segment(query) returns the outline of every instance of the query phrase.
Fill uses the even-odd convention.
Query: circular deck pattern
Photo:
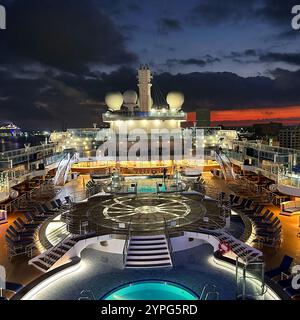
[[[174,226],[178,227],[193,223],[202,218],[206,212],[206,210],[202,203],[191,198],[180,195],[128,195],[124,196],[117,196],[111,199],[100,201],[88,211],[89,220],[99,226],[117,229],[121,228],[125,225],[131,224],[131,229],[135,231],[147,231],[162,230],[165,226],[165,222]]]

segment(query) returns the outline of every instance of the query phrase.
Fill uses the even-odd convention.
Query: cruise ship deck
[[[182,127],[188,116],[181,110],[185,99],[182,93],[170,92],[162,105],[155,104],[151,98],[152,76],[149,67],[141,67],[138,72],[139,100],[136,91],[108,93],[105,100],[109,111],[103,114],[103,121],[109,124],[109,128],[73,129],[52,134],[51,139],[40,146],[5,152],[0,155],[2,168],[0,175],[1,214],[0,237],[0,258],[2,299],[29,300],[169,299],[232,300],[299,300],[300,294],[296,284],[299,277],[300,251],[300,193],[298,168],[300,159],[298,150],[271,147],[248,141],[240,141],[236,131],[213,128]],[[153,137],[153,130],[161,135]]]

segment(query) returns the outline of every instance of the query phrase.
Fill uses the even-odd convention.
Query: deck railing
[[[123,264],[125,267],[128,251],[129,245],[131,234],[131,219],[128,225],[127,231],[126,238],[123,250]]]

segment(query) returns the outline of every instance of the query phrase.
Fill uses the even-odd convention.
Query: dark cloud
[[[163,9],[149,20],[149,12],[142,12],[145,16],[145,24],[138,25],[143,2],[134,0],[11,0],[8,10],[8,29],[1,33],[0,56],[0,119],[10,120],[25,128],[61,129],[66,121],[69,127],[91,126],[93,122],[100,122],[101,112],[105,111],[104,98],[106,92],[116,90],[136,89],[136,71],[129,66],[137,61],[137,57],[130,51],[136,49],[144,59],[148,55],[155,66],[169,67],[178,70],[200,69],[230,59],[244,63],[250,62],[259,63],[263,67],[266,63],[300,65],[300,54],[286,48],[274,49],[259,48],[259,43],[251,43],[252,48],[240,52],[234,51],[223,57],[217,52],[213,53],[216,57],[197,52],[192,55],[183,51],[188,30],[182,22],[167,14]],[[215,109],[281,106],[300,103],[300,71],[291,71],[280,69],[270,70],[268,76],[242,77],[234,73],[224,72],[198,72],[183,74],[160,73],[154,77],[154,82],[165,95],[172,90],[182,90],[186,97],[185,110],[190,111],[203,107]],[[191,20],[195,24],[214,26],[218,24],[223,33],[223,23],[232,23],[236,29],[236,23],[248,21],[249,29],[255,23],[263,21],[271,25],[270,29],[285,37],[292,37],[300,32],[292,31],[290,26],[292,1],[274,0],[199,0],[198,6],[193,9]],[[148,33],[158,27],[164,35],[177,31],[179,41],[164,41],[164,45],[151,44],[153,35]],[[151,50],[156,46],[167,55],[154,55]],[[130,42],[130,50],[126,39],[138,39],[139,43]],[[232,26],[224,36],[230,38],[233,31]],[[175,9],[180,6],[174,2]],[[166,65],[160,63],[167,59]],[[103,72],[98,70],[116,70]],[[245,31],[246,38],[249,31]]]
[[[140,26],[136,24],[128,23],[129,24],[124,24],[119,26],[119,29],[123,31],[122,32],[124,40],[129,41],[127,40],[132,40],[134,39],[134,35],[140,30]]]
[[[206,65],[221,61],[219,58],[215,58],[209,55],[207,55],[202,58],[197,59],[199,58],[180,59],[169,59],[166,61],[166,65],[170,67],[170,66],[179,65],[183,65],[187,66],[188,65],[192,65],[200,67],[205,67]]]
[[[224,58],[228,58],[231,59],[236,62],[245,63],[257,63],[261,62],[276,63],[284,63],[292,65],[300,66],[300,52],[291,53],[287,52],[264,52],[260,50],[249,49],[244,51],[238,52],[234,51],[227,55],[224,55]],[[250,60],[244,60],[250,58],[252,57],[256,59]]]
[[[300,53],[282,53],[271,52],[267,53],[260,55],[259,59],[263,62],[283,62],[288,64],[300,66]]]
[[[284,70],[272,72],[273,79],[265,76],[255,77],[241,77],[233,73],[225,72],[196,73],[172,75],[165,73],[159,76],[157,80],[161,88],[164,88],[164,94],[171,90],[179,90],[183,91],[186,97],[185,109],[192,111],[197,108],[206,107],[214,109],[223,109],[256,107],[281,106],[300,103],[300,93],[299,89],[300,75],[300,71],[294,72]]]
[[[233,51],[228,55],[227,55],[224,57],[231,58],[240,58],[249,57],[253,57],[257,56],[257,51],[253,49],[248,49],[246,50],[241,52]]]
[[[201,0],[198,5],[191,10],[190,15],[190,21],[194,24],[211,26],[230,23],[235,24],[241,22],[246,22],[250,25],[258,21],[267,23],[282,30],[279,34],[279,37],[289,36],[292,34],[291,23],[292,16],[291,11],[293,6],[299,4],[299,0],[228,0],[224,1],[214,0]],[[293,32],[293,36],[297,36],[297,32]]]
[[[181,22],[180,21],[176,19],[167,18],[163,18],[159,20],[159,27],[158,27],[160,32],[162,33],[166,33],[174,31],[178,31],[182,30]]]
[[[131,11],[132,12],[140,12],[142,9],[140,5],[140,1],[138,0],[96,0],[98,5],[104,12],[114,16],[119,16],[123,14],[126,10],[126,13]]]
[[[45,65],[73,72],[81,72],[88,69],[89,64],[117,65],[135,62],[137,59],[135,55],[126,49],[124,38],[112,20],[100,11],[96,1],[92,0],[83,1],[61,0],[18,0],[12,2],[7,11],[8,28],[4,35],[4,41],[1,42],[1,47],[2,55],[0,59],[0,63],[8,62],[15,63],[17,60],[22,62],[27,61],[39,62]]]
[[[127,6],[130,11],[134,11],[139,12],[141,11],[141,8],[138,2],[134,1],[129,1],[127,4]]]
[[[292,7],[299,4],[299,0],[264,0],[263,2],[263,6],[262,6],[256,11],[257,15],[271,23],[275,25],[279,25],[288,26],[290,29],[291,24],[291,20],[292,14],[291,16]]]
[[[255,9],[257,2],[256,0],[228,0],[224,1],[214,0],[202,0],[197,6],[192,9],[189,17],[191,22],[198,25],[207,25],[211,26],[230,22],[235,23],[248,18],[254,15]]]
[[[104,103],[105,92],[116,90],[124,91],[128,89],[137,90],[136,70],[128,68],[122,68],[110,73],[94,72],[84,76],[63,73],[55,76],[49,72],[39,79],[17,79],[10,73],[6,71],[0,71],[0,97],[4,97],[0,102],[0,118],[12,121],[24,128],[31,129],[61,129],[63,124],[67,122],[69,127],[79,127],[90,126],[95,122],[100,122],[102,112],[106,110]],[[227,72],[198,72],[173,75],[169,73],[156,74],[153,81],[155,86],[160,88],[164,97],[169,91],[178,90],[185,94],[186,100],[184,107],[186,111],[194,111],[199,108],[224,109],[255,107],[263,107],[291,105],[300,104],[300,70],[294,72],[281,69],[270,70],[270,77],[263,76],[257,77],[243,77]]]

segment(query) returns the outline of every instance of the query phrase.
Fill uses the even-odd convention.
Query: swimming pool
[[[176,283],[156,280],[149,280],[147,281],[140,281],[121,286],[111,291],[104,296],[101,300],[199,300],[198,295],[188,288]]]
[[[137,192],[140,193],[155,193],[157,192],[157,188],[156,185],[138,185]],[[162,185],[159,189],[160,192],[166,192],[167,190],[166,185]],[[129,188],[128,191],[130,192],[134,192],[134,188]]]

